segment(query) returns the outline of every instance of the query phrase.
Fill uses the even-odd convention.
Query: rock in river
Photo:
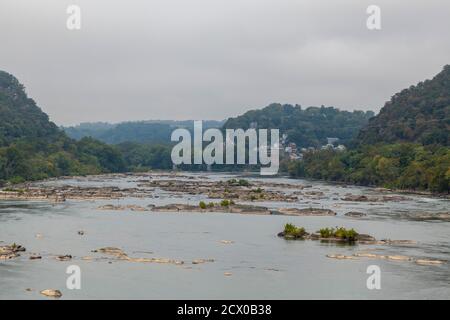
[[[300,208],[281,208],[277,210],[279,211],[278,212],[284,215],[299,216],[335,216],[336,212],[333,211],[328,209],[310,208],[298,209]]]
[[[48,289],[40,291],[41,294],[49,297],[58,298],[62,297],[62,295],[61,291],[53,289]]]
[[[19,252],[23,252],[27,250],[26,249],[20,245],[16,245],[14,242],[14,244],[5,246],[0,246],[0,260],[7,260],[15,258],[20,256]]]
[[[113,256],[120,260],[123,260],[131,262],[154,263],[170,264],[174,264],[179,265],[184,264],[184,262],[180,260],[169,259],[163,258],[137,258],[129,257],[122,249],[114,247],[104,247],[106,248],[102,248],[95,250],[91,251],[97,253],[101,253]]]
[[[361,212],[352,211],[350,212],[345,213],[345,216],[350,217],[360,218],[361,217],[366,216],[366,214]]]

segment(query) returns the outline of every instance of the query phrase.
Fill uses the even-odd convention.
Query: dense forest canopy
[[[298,105],[294,106],[287,104],[284,105],[275,103],[262,109],[249,111],[242,115],[237,117],[228,119],[223,127],[234,129],[240,128],[247,129],[252,125],[257,125],[257,128],[276,129],[280,129],[280,134],[288,134],[288,142],[294,142],[300,147],[317,147],[326,144],[326,138],[331,137],[335,137],[340,139],[340,143],[347,144],[357,135],[359,131],[368,121],[375,114],[370,111],[365,112],[361,111],[342,111],[333,107],[311,107],[304,109]]]
[[[48,116],[38,107],[32,99],[28,98],[22,86],[15,77],[3,71],[0,71],[0,147],[7,145],[16,139],[21,138],[58,138],[61,134],[56,125],[48,120]]]
[[[324,150],[306,153],[303,160],[289,163],[289,172],[292,176],[342,182],[354,184],[414,190],[424,190],[445,193],[450,191],[450,148],[437,145],[424,146],[412,143],[391,144],[364,145],[358,149],[341,152],[337,152],[330,150]]]
[[[390,101],[383,107],[378,115],[370,120],[368,126],[363,129],[358,137],[359,142],[363,144],[372,144],[382,141],[387,143],[398,142],[414,142],[427,145],[436,143],[449,146],[450,144],[450,65],[446,65],[444,69],[431,80],[427,80],[400,92],[394,95]]]

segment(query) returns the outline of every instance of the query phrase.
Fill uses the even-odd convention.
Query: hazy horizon
[[[450,43],[448,39],[450,2],[443,0],[396,2],[386,0],[372,1],[360,0],[324,1],[254,0],[228,1],[193,0],[188,2],[180,0],[129,1],[47,0],[28,2],[24,0],[2,0],[0,23],[2,46],[0,53],[0,69],[13,74],[25,85],[28,94],[56,124],[65,126],[88,122],[118,122],[162,119],[179,120],[207,119],[220,121],[275,102],[313,106],[333,106],[342,110],[371,110],[377,113],[393,94],[426,79],[430,79],[450,62]],[[382,30],[373,31],[366,29],[367,7],[372,4],[381,6]],[[71,3],[81,7],[81,30],[71,31],[66,29],[67,8]]]

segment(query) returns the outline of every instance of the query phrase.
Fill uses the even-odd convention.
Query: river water
[[[351,255],[357,252],[370,250],[385,255],[403,255],[419,258],[450,260],[450,222],[436,221],[418,221],[410,218],[411,214],[425,212],[430,213],[449,212],[450,200],[408,194],[405,201],[367,202],[352,202],[340,200],[346,194],[382,195],[381,191],[369,188],[333,185],[324,183],[280,178],[248,178],[252,183],[269,182],[310,185],[309,191],[321,191],[325,194],[319,199],[303,198],[293,203],[267,202],[257,204],[272,208],[287,207],[305,208],[310,207],[330,209],[338,213],[334,217],[309,217],[274,215],[249,215],[222,213],[176,213],[96,210],[102,204],[135,204],[140,205],[178,203],[198,204],[200,200],[209,200],[203,195],[176,194],[156,189],[152,198],[89,201],[69,200],[63,203],[53,203],[45,201],[0,201],[0,246],[16,242],[26,247],[28,251],[18,258],[0,262],[0,299],[48,299],[38,292],[48,288],[61,290],[63,299],[446,299],[450,298],[450,263],[432,266],[419,265],[411,261],[360,258],[352,260],[339,260],[326,257],[329,253]],[[324,244],[316,241],[288,241],[276,236],[287,222],[315,231],[322,227],[344,226],[380,238],[416,240],[417,244],[402,246]],[[145,258],[166,258],[186,261],[183,265],[133,262],[107,259],[83,260],[82,257],[106,257],[90,252],[101,247],[119,247],[131,256]],[[123,188],[136,186],[141,177],[131,176],[106,179],[92,178],[67,179],[45,182],[44,185],[112,186]],[[81,271],[81,290],[68,290],[66,268],[71,265],[78,265]],[[380,267],[381,289],[369,290],[366,284],[368,278],[367,269],[371,264]],[[196,179],[225,180],[234,176],[222,174],[188,173]],[[362,218],[351,218],[343,215],[351,210],[368,214]],[[72,261],[57,261],[54,256],[72,254]],[[192,264],[194,259],[214,259],[214,263]],[[43,256],[41,260],[29,260],[30,252]],[[85,235],[78,235],[78,230],[83,230]],[[226,244],[222,240],[233,241]]]

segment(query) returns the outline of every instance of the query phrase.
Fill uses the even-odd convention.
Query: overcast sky
[[[274,102],[309,105],[329,105],[348,110],[358,109],[378,111],[395,92],[434,75],[450,62],[450,0],[217,0],[47,0],[0,0],[0,69],[12,73],[26,86],[27,92],[57,125],[66,125],[89,121],[111,121],[158,119],[223,119]],[[371,31],[366,28],[366,9],[371,3],[381,7],[382,31]],[[82,11],[81,31],[70,31],[66,28],[67,8],[71,4],[79,5]]]

